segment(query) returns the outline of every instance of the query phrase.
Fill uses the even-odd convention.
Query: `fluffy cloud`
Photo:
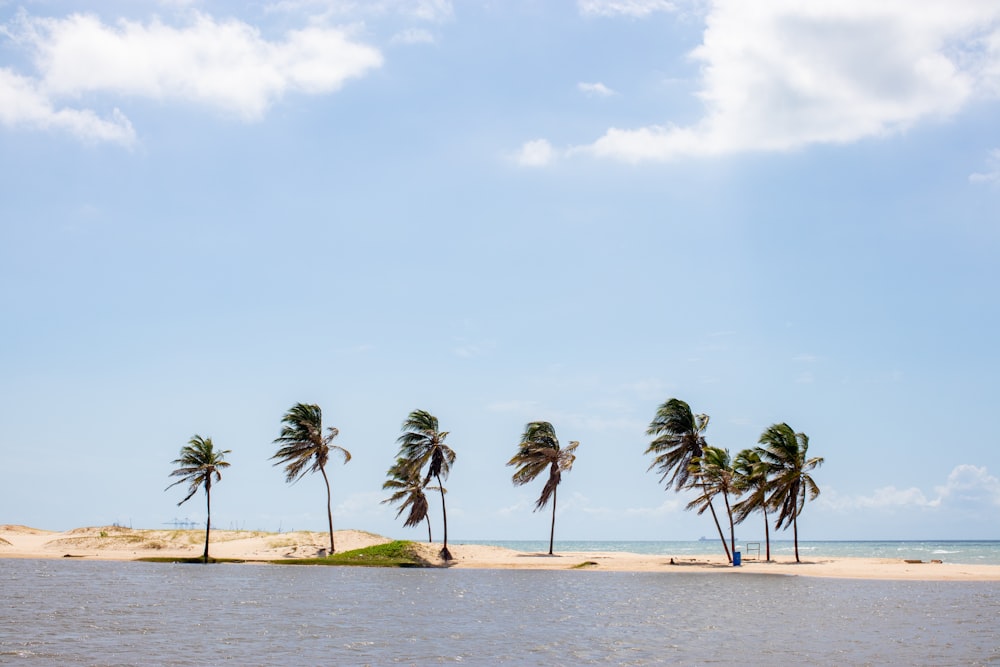
[[[1000,6],[992,0],[958,0],[945,4],[935,2],[846,0],[836,3],[804,3],[793,0],[715,0],[709,11],[702,43],[691,55],[702,67],[700,96],[705,105],[705,115],[696,125],[683,127],[667,124],[632,129],[612,128],[592,144],[576,149],[598,156],[633,162],[749,151],[785,151],[816,143],[842,143],[904,130],[925,119],[948,117],[977,95],[994,95],[1000,92]]]
[[[594,83],[588,83],[582,82],[577,84],[578,90],[590,96],[606,97],[616,95],[615,91],[609,88],[602,83],[598,82]]]
[[[884,510],[923,508],[943,508],[979,510],[991,507],[1000,507],[1000,479],[991,475],[985,467],[963,464],[954,468],[943,485],[935,487],[933,495],[929,496],[916,486],[900,490],[891,485],[875,490],[871,495],[850,497],[832,493],[819,496],[824,505],[836,510],[879,509]]]
[[[1000,185],[1000,149],[996,149],[991,151],[988,163],[988,171],[974,173],[969,176],[969,180],[974,183],[983,183],[987,184]]]
[[[959,465],[953,469],[944,485],[934,488],[938,496],[935,502],[939,504],[958,505],[968,507],[975,507],[988,506],[1000,507],[1000,479],[989,474],[987,468],[970,465]]]
[[[656,12],[667,11],[674,11],[676,7],[673,3],[666,0],[578,0],[578,7],[580,12],[585,15],[600,16],[615,16],[620,15],[636,17],[643,17]]]
[[[280,12],[299,13],[305,11],[311,13],[319,11],[328,16],[346,17],[350,18],[395,15],[426,21],[440,22],[451,18],[454,12],[451,0],[281,0],[268,5],[269,11]]]
[[[112,26],[93,16],[76,14],[63,19],[21,17],[16,24],[7,28],[15,43],[30,49],[39,76],[33,80],[6,71],[0,101],[0,118],[7,124],[58,127],[95,140],[118,139],[132,134],[131,124],[119,113],[110,120],[101,120],[91,110],[56,110],[58,100],[76,100],[86,95],[103,94],[189,102],[219,109],[248,121],[259,120],[273,103],[289,93],[324,94],[338,90],[348,79],[359,77],[382,64],[382,55],[375,49],[352,40],[348,33],[334,28],[312,27],[288,32],[281,41],[267,41],[254,26],[235,20],[219,21],[198,13],[188,26],[174,27],[155,19],[147,24],[123,20]]]
[[[548,165],[556,158],[556,154],[551,144],[546,139],[539,139],[526,142],[514,156],[514,160],[522,166],[535,167],[540,167]]]
[[[23,126],[43,130],[55,130],[67,132],[83,140],[116,142],[126,145],[133,144],[135,134],[131,123],[115,108],[110,119],[102,119],[92,111],[56,107],[45,95],[37,89],[36,83],[5,68],[0,68],[0,125],[11,127]]]
[[[391,43],[406,44],[430,44],[436,42],[433,34],[426,30],[411,28],[396,33],[391,39]]]

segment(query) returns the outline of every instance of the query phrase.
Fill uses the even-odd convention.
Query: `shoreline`
[[[656,555],[600,551],[561,551],[551,556],[546,553],[523,552],[497,546],[460,544],[448,544],[455,559],[446,566],[460,569],[570,570],[673,573],[682,572],[735,576],[753,574],[859,579],[934,581],[1000,581],[1000,565],[972,565],[884,558],[812,556],[800,563],[785,557],[768,561],[744,560],[739,568],[729,565],[721,554]],[[47,559],[71,558],[75,559],[127,561],[154,556],[188,558],[201,555],[204,547],[204,531],[195,529],[172,530],[134,529],[112,526],[80,528],[59,532],[14,525],[0,525],[0,558]],[[301,531],[285,533],[250,531],[212,530],[209,554],[214,558],[243,560],[252,563],[286,559],[315,558],[328,543],[328,533]],[[357,530],[334,531],[335,543],[338,553],[389,542],[390,538]],[[441,545],[414,541],[422,556],[433,565],[445,566],[436,553]]]

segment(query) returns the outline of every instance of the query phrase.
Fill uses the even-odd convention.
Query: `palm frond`
[[[282,419],[283,426],[279,437],[272,441],[280,446],[271,458],[276,466],[284,465],[286,481],[292,483],[297,481],[308,472],[322,472],[329,460],[330,449],[336,450],[343,456],[345,464],[351,460],[351,453],[346,449],[331,443],[340,434],[336,427],[329,427],[323,436],[322,411],[318,405],[299,403],[290,408]]]
[[[656,469],[660,474],[660,482],[665,484],[666,488],[674,487],[678,491],[690,485],[690,465],[692,460],[700,456],[707,444],[703,435],[709,423],[709,416],[702,414],[694,415],[688,404],[680,399],[671,398],[659,407],[647,430],[647,435],[655,436],[644,453],[655,455],[649,470]]]
[[[579,442],[571,441],[565,448],[561,448],[553,426],[549,422],[540,421],[527,423],[516,454],[508,461],[507,465],[516,467],[512,477],[512,483],[517,487],[531,482],[544,472],[549,470],[549,476],[535,505],[536,512],[546,506],[560,483],[562,472],[571,470]]]
[[[170,477],[180,478],[168,486],[165,490],[184,483],[188,483],[188,494],[177,505],[181,505],[195,495],[200,488],[209,489],[213,481],[221,481],[221,470],[230,466],[229,462],[225,461],[225,455],[230,454],[231,450],[224,450],[220,451],[215,449],[211,438],[205,438],[195,434],[181,450],[179,458],[175,459],[172,464],[179,466],[170,473]]]

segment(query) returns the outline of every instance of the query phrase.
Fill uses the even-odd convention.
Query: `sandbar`
[[[744,560],[739,568],[730,566],[722,554],[682,555],[656,555],[621,552],[558,552],[554,555],[518,551],[496,546],[450,543],[449,548],[454,558],[447,566],[460,569],[509,569],[676,573],[683,572],[737,576],[759,574],[857,579],[945,581],[1000,581],[1000,565],[973,565],[942,562],[914,562],[901,559],[811,556],[799,564],[787,556],[769,561]],[[58,532],[17,525],[0,525],[0,558],[128,560],[154,556],[190,558],[200,556],[204,547],[204,530],[178,530],[135,529],[119,526],[88,527]],[[215,558],[256,562],[317,557],[328,545],[328,533],[305,531],[279,533],[245,530],[212,530],[209,554]],[[358,530],[334,531],[336,551],[346,551],[388,542],[390,538]],[[439,544],[417,543],[422,557],[434,565],[446,566],[438,556]]]

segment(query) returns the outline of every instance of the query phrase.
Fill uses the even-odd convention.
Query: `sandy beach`
[[[1000,581],[1000,566],[953,564],[945,562],[912,562],[896,559],[864,558],[816,558],[798,563],[786,558],[768,562],[745,560],[739,568],[728,565],[721,554],[672,556],[611,552],[559,552],[555,555],[521,552],[499,546],[448,544],[455,559],[448,565],[453,568],[574,570],[587,571],[715,573],[726,576],[739,576],[747,573],[861,579],[963,581]],[[0,525],[0,558],[77,558],[97,560],[132,560],[149,556],[196,557],[203,552],[204,531],[196,530],[146,530],[112,526],[80,528],[57,532],[16,525]],[[327,544],[327,533],[306,531],[283,533],[220,530],[212,532],[210,548],[212,557],[257,561],[316,557]],[[361,548],[390,541],[387,537],[356,530],[341,530],[334,533],[338,552]],[[437,555],[440,545],[417,543],[423,557],[433,564],[444,565]]]

